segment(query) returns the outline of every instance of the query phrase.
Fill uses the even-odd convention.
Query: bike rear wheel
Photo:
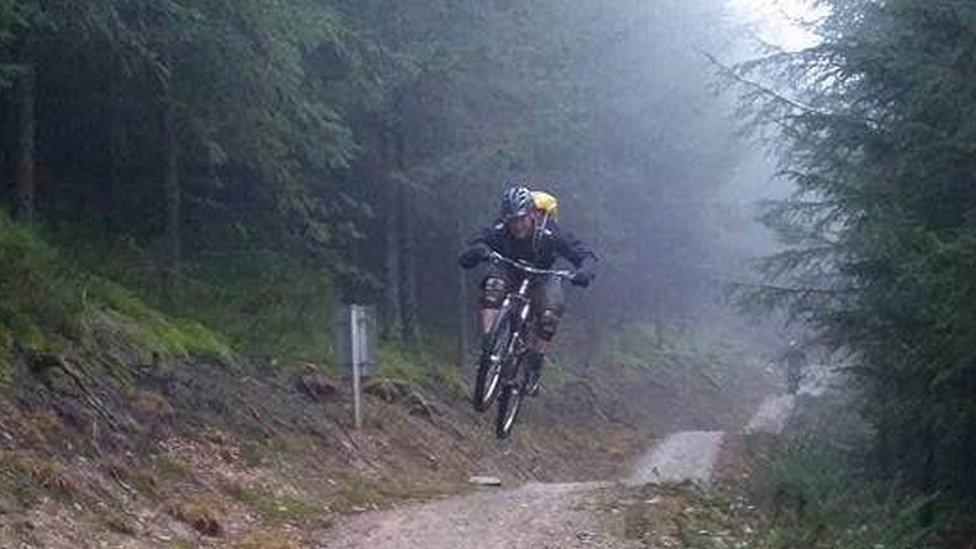
[[[523,396],[521,388],[518,384],[512,384],[503,389],[499,398],[498,414],[496,422],[496,436],[501,439],[507,438],[510,434],[518,417],[522,404]]]
[[[511,319],[506,311],[501,311],[487,337],[481,355],[475,385],[473,403],[476,411],[485,411],[491,406],[497,396],[504,364],[509,359],[510,341],[512,336]]]

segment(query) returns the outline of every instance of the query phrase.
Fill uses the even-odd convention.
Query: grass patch
[[[154,455],[153,462],[153,467],[164,479],[177,482],[188,480],[192,477],[192,472],[189,465],[167,453]]]
[[[225,486],[225,492],[233,498],[253,510],[265,520],[273,522],[300,522],[314,518],[322,514],[323,510],[312,506],[302,501],[290,498],[279,498],[259,489],[235,485]]]
[[[394,479],[367,479],[353,472],[349,472],[345,474],[337,472],[338,490],[339,505],[346,509],[360,509],[382,504],[393,501],[416,500],[421,501],[431,499],[444,493],[443,489],[406,480]]]
[[[751,444],[758,468],[755,478],[759,479],[765,493],[762,499],[770,503],[768,538],[771,547],[857,547],[914,548],[933,542],[938,526],[934,512],[937,502],[933,497],[908,491],[893,480],[878,478],[872,461],[866,453],[871,446],[874,433],[858,414],[859,404],[856,391],[833,391],[815,399],[801,397],[787,428],[787,437],[781,444]]]
[[[437,352],[438,347],[432,344],[424,351],[411,350],[399,344],[383,343],[378,350],[378,366],[373,374],[377,377],[383,377],[423,386],[436,386],[456,395],[466,394],[469,389],[469,381],[465,377],[459,366],[444,358],[444,353]]]
[[[735,392],[743,389],[744,380],[768,377],[763,364],[753,350],[729,338],[694,325],[675,328],[662,327],[646,323],[636,322],[607,331],[597,355],[599,364],[608,364],[621,379],[638,381],[650,377],[673,386],[696,387],[703,390]]]
[[[918,548],[931,541],[936,529],[931,520],[933,498],[908,494],[891,482],[872,481],[858,474],[859,470],[844,451],[821,444],[797,443],[764,467],[763,473],[773,488],[773,507],[767,537],[771,547],[853,547]]]
[[[0,455],[0,465],[10,478],[13,490],[22,504],[29,507],[37,498],[37,491],[42,490],[61,500],[72,500],[78,493],[78,488],[66,472],[64,467],[59,463],[51,459],[34,456],[25,452],[13,451],[2,451]]]
[[[249,534],[241,540],[237,542],[232,546],[236,549],[298,549],[305,546],[289,539],[285,533],[265,530],[260,530]]]
[[[213,498],[204,498],[182,503],[171,503],[167,510],[170,515],[192,527],[201,534],[212,537],[223,536],[224,530],[220,517],[224,514],[224,509],[220,502]]]
[[[217,336],[196,323],[172,319],[151,308],[120,285],[72,266],[71,262],[46,243],[34,232],[14,224],[6,214],[0,212],[0,337],[0,372],[9,371],[11,361],[22,352],[56,353],[75,346],[98,355],[118,346],[147,358],[154,355],[175,357],[198,356],[227,361],[231,355],[230,348]]]
[[[107,529],[113,532],[129,536],[134,536],[138,534],[136,527],[127,515],[120,511],[111,508],[102,511],[99,517]]]
[[[156,343],[190,349],[209,344],[207,335],[217,333],[234,348],[250,355],[279,359],[281,363],[307,361],[327,364],[332,362],[333,287],[331,276],[324,266],[303,262],[288,250],[271,250],[255,235],[240,227],[228,227],[224,234],[213,235],[215,249],[198,251],[187,258],[179,274],[175,275],[160,265],[153,253],[151,244],[144,246],[129,237],[109,234],[94,226],[66,224],[46,227],[48,238],[64,247],[73,262],[87,271],[118,283],[151,307],[187,321],[176,326],[177,333],[156,333]]]

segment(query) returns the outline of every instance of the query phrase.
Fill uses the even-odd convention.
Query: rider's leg
[[[504,299],[509,282],[508,281],[507,273],[499,269],[491,269],[485,279],[480,303],[480,309],[478,315],[478,326],[482,335],[486,335],[492,326]]]
[[[539,381],[546,354],[557,331],[564,307],[564,296],[560,279],[553,277],[539,281],[533,292],[534,307],[539,311],[535,325],[535,330],[531,339],[531,348],[527,356],[527,370],[529,393],[535,395],[538,391]]]
[[[478,327],[482,335],[487,335],[497,316],[499,309],[495,308],[483,308],[478,311]]]

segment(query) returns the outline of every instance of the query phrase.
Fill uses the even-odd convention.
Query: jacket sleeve
[[[499,241],[496,230],[492,227],[482,229],[473,239],[468,242],[468,249],[478,246],[488,247],[488,249],[498,251]]]
[[[556,228],[557,242],[556,249],[557,253],[573,264],[578,269],[587,267],[592,269],[597,261],[597,256],[589,247],[577,238],[573,233]]]

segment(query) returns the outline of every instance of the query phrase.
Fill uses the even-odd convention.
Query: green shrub
[[[773,547],[883,547],[887,549],[917,548],[932,540],[936,529],[931,522],[931,509],[935,502],[933,497],[912,495],[893,482],[874,480],[859,475],[860,469],[848,451],[818,441],[806,440],[792,443],[786,451],[766,463],[763,472],[774,493],[768,540]]]

